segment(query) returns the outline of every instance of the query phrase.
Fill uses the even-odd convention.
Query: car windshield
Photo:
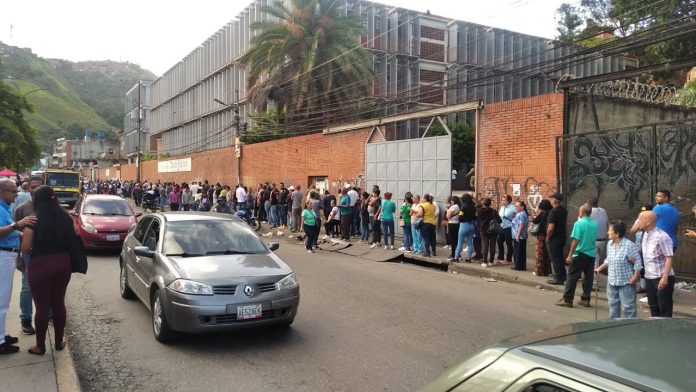
[[[233,254],[259,254],[268,252],[262,242],[246,223],[227,220],[203,220],[199,221],[181,221],[169,222],[165,232],[163,248],[163,252],[168,255],[180,255],[188,257],[208,255]]]
[[[89,215],[124,216],[128,216],[135,215],[125,200],[113,200],[115,199],[106,200],[88,199],[85,203],[83,209],[82,214]]]
[[[47,172],[46,175],[46,184],[53,187],[57,186],[68,187],[79,187],[79,175],[76,173],[59,173]]]

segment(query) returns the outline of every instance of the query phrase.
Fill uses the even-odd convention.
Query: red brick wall
[[[443,62],[444,61],[445,49],[444,45],[427,42],[420,42],[420,57],[427,60]]]
[[[533,211],[541,198],[548,196],[557,189],[556,178],[555,137],[563,134],[563,94],[556,93],[486,105],[479,120],[478,141],[478,154],[476,184],[477,193],[497,199],[502,195],[513,193],[513,184],[520,184],[521,195],[519,199],[525,201]]]
[[[365,174],[365,142],[370,130],[357,130],[328,135],[314,134],[243,146],[242,150],[241,167],[242,183],[254,185],[265,182],[283,182],[287,185],[301,184],[305,189],[309,184],[310,177],[327,176],[332,192],[343,182],[353,182],[359,174]],[[157,161],[149,161],[143,162],[141,179],[181,182],[187,182],[207,180],[212,183],[233,184],[237,182],[234,152],[234,148],[224,148],[190,155],[192,159],[192,172],[157,173]],[[135,179],[135,164],[122,166],[120,178],[131,180]],[[101,179],[105,178],[104,169],[100,169]],[[183,156],[166,159],[186,158]],[[114,169],[110,173],[113,177]]]
[[[444,29],[440,29],[428,26],[421,26],[421,37],[424,38],[439,40],[444,41],[445,37]]]

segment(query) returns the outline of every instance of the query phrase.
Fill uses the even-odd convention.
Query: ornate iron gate
[[[679,227],[679,246],[675,261],[675,269],[680,276],[696,278],[696,242],[682,235],[686,228],[696,226],[691,208],[696,204],[696,119],[648,124],[642,126],[573,134],[558,138],[558,153],[557,157],[562,187],[570,214],[577,216],[577,209],[591,197],[596,197],[609,214],[611,220],[621,219],[631,226],[643,206],[654,203],[654,194],[661,189],[668,189],[672,194],[672,202],[677,206],[681,216]]]

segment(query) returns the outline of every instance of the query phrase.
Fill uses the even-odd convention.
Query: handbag
[[[534,236],[538,236],[542,232],[541,228],[542,224],[540,223],[532,223],[531,229],[530,230],[530,234],[532,234]]]
[[[501,230],[501,224],[495,219],[491,219],[489,222],[487,232],[488,234],[495,235],[499,234]]]
[[[405,227],[405,223],[404,219],[400,218],[399,219],[398,221],[399,227]]]
[[[418,217],[414,223],[415,228],[418,230],[420,230],[423,226],[423,219],[422,217]]]
[[[71,273],[79,273],[86,274],[88,266],[87,257],[82,243],[75,234],[70,242],[70,246],[69,251],[71,262]]]

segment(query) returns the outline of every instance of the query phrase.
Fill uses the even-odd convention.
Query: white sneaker
[[[485,268],[489,267],[488,263],[483,263],[482,262],[481,267]]]
[[[451,247],[449,245],[445,245],[444,244],[443,249],[448,249]]]
[[[329,237],[331,236],[325,235],[322,237],[323,240],[327,240],[331,238]]]
[[[384,248],[386,250],[389,248],[388,245],[385,245]]]
[[[390,248],[392,250],[394,250],[394,245],[391,245]]]
[[[370,248],[373,249],[377,248],[378,244],[379,243],[373,243]]]
[[[403,247],[398,248],[399,251],[405,251],[406,249],[406,248],[402,246]]]
[[[313,253],[312,250],[307,250],[308,253]]]

